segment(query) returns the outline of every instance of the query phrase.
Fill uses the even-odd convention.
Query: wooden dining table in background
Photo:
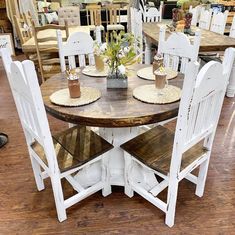
[[[56,75],[42,84],[41,89],[45,106],[48,113],[57,118],[70,123],[87,126],[99,127],[99,134],[108,141],[114,145],[114,149],[110,151],[110,160],[109,164],[110,172],[110,181],[111,185],[115,185],[124,186],[124,160],[123,151],[118,147],[123,143],[136,136],[140,133],[140,126],[161,122],[177,116],[179,106],[179,102],[176,102],[169,104],[160,105],[144,103],[134,98],[132,94],[134,88],[142,85],[155,83],[152,81],[144,80],[136,76],[136,71],[146,66],[147,65],[135,65],[130,71],[128,78],[128,89],[106,89],[106,77],[91,77],[80,74],[80,80],[81,86],[93,87],[99,89],[102,95],[100,99],[95,102],[88,105],[77,107],[65,107],[56,105],[50,102],[50,97],[54,92],[67,87],[67,80],[64,74],[60,74]],[[135,177],[143,179],[146,179],[146,184],[151,185],[157,184],[155,176],[142,169],[136,169]],[[87,182],[92,179],[95,180],[97,172],[94,167],[90,171],[88,168],[86,174],[83,172],[78,173],[79,181]],[[183,83],[183,76],[181,73],[177,78],[171,80],[168,82],[181,88]]]
[[[200,28],[201,34],[201,41],[199,50],[200,52],[219,51],[224,51],[226,48],[231,47],[235,47],[235,39],[227,36],[226,35],[222,35],[206,30],[201,29]],[[158,44],[159,38],[160,26],[166,25],[170,22],[168,21],[165,22],[164,20],[160,23],[143,23],[143,33],[146,39],[146,47],[145,51],[146,61],[147,64],[150,64],[151,60],[151,46],[152,44],[157,46]],[[196,27],[192,27],[193,32],[200,29]],[[166,32],[166,37],[170,36],[170,32]],[[190,36],[190,39],[194,38]]]
[[[36,51],[36,47],[34,37],[31,37],[27,42],[22,45],[22,49],[24,53],[35,53]],[[90,34],[90,31],[93,30],[90,26],[69,26],[69,35],[75,32],[84,32]],[[56,38],[56,30],[52,29],[47,29],[42,32],[41,31],[41,36],[39,33],[39,38],[41,38],[46,37],[43,35],[46,35],[48,37]],[[41,48],[46,48],[57,47],[57,40],[53,40],[53,41],[42,43],[40,45]],[[65,37],[65,32],[62,32],[62,36]]]

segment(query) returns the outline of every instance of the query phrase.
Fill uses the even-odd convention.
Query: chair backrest
[[[185,73],[188,65],[190,61],[197,61],[200,43],[201,34],[200,31],[196,31],[193,44],[192,45],[189,39],[184,33],[173,33],[166,39],[165,40],[166,29],[163,25],[160,28],[159,40],[158,49],[158,53],[163,55],[164,59],[164,65],[167,67],[171,67],[173,70],[178,71],[178,70],[183,73]],[[180,69],[179,67],[180,64]]]
[[[47,159],[48,165],[52,169],[58,169],[58,164],[56,158],[54,147],[44,105],[40,89],[38,82],[37,76],[33,62],[28,60],[22,62],[22,63],[18,61],[12,62],[8,50],[1,50],[1,55],[3,60],[4,66],[6,69],[7,75],[18,113],[25,136],[28,148],[30,149],[31,144],[36,140],[43,148]]]
[[[32,22],[33,20],[30,12],[25,13],[21,14],[23,15],[23,18],[28,27],[29,27],[31,35],[32,37],[32,32],[31,34],[32,30]]]
[[[207,30],[209,30],[210,26],[211,19],[212,15],[212,9],[208,10],[203,9],[201,12],[199,22],[199,28]]]
[[[38,26],[36,27],[32,21],[33,27],[33,31],[35,42],[38,61],[41,76],[43,81],[52,76],[52,75],[56,73],[56,71],[53,72],[53,71],[45,69],[46,66],[53,66],[53,64],[57,65],[59,61],[58,50],[57,46],[53,47],[51,47],[45,46],[46,43],[52,41],[57,41],[56,30],[60,30],[64,31],[63,40],[67,40],[68,36],[69,35],[67,21],[65,26],[57,25],[52,25]]]
[[[80,8],[77,6],[71,6],[67,7],[61,7],[58,11],[58,17],[59,25],[65,25],[65,21],[66,23],[67,21],[68,25],[81,25],[80,16]]]
[[[161,22],[162,20],[162,12],[163,2],[161,2],[159,9],[155,8],[156,7],[152,7],[148,9],[146,9],[146,11],[144,13],[144,22]]]
[[[120,24],[121,14],[121,8],[120,4],[109,4],[105,6],[106,10],[106,20],[107,24],[112,25],[116,24]]]
[[[101,23],[101,7],[100,5],[92,4],[88,4],[86,7],[87,21],[87,25],[100,25]]]
[[[143,51],[143,41],[142,24],[142,12],[136,9],[131,7],[130,9],[131,21],[130,19],[131,25],[131,31],[137,41],[135,43],[135,53],[138,55],[140,55],[140,61],[142,64],[143,57],[142,59]]]
[[[62,37],[61,32],[59,29],[57,32],[57,36],[59,51],[61,70],[63,73],[66,69],[66,58],[68,58],[69,66],[71,68],[76,68],[76,61],[80,62],[79,63],[79,67],[82,67],[86,66],[86,57],[88,57],[88,60],[90,65],[94,65],[95,64],[94,55],[94,42],[90,35],[86,33],[82,32],[76,32],[70,35],[67,41],[68,42],[63,43],[62,41]],[[77,59],[76,57],[78,57],[78,61]]]
[[[197,25],[199,18],[200,10],[201,6],[197,6],[194,8],[191,6],[190,5],[189,12],[193,14],[192,18],[191,25],[196,26],[197,26]]]
[[[210,31],[223,35],[224,33],[227,20],[228,14],[229,12],[226,10],[224,13],[220,12],[215,13],[213,14],[210,28]]]
[[[28,41],[32,36],[31,28],[30,27],[24,19],[23,15],[19,15],[21,16],[19,17],[15,15],[14,14],[14,19],[16,30],[20,40],[21,45]]]
[[[221,110],[226,88],[228,80],[227,74],[224,72],[222,64],[218,62],[212,61],[204,66],[198,74],[199,64],[191,63],[188,67],[184,81],[177,122],[175,134],[173,152],[171,164],[171,170],[173,174],[180,170],[182,155],[185,152],[193,146],[203,140],[205,139],[204,146],[211,150],[214,136],[218,122]]]
[[[233,18],[232,25],[231,25],[229,37],[235,38],[235,15]]]

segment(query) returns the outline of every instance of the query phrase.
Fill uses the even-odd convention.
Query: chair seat
[[[168,175],[170,168],[174,139],[174,133],[168,129],[162,126],[156,126],[156,127],[142,134],[127,142],[120,146],[124,150],[137,159],[146,165],[154,170],[159,172],[165,175]],[[182,159],[181,170],[185,169],[185,168],[200,156],[208,151],[203,147],[202,143],[198,143],[198,144],[194,146],[184,153]]]
[[[111,25],[107,25],[107,31],[118,30],[125,30],[125,27],[123,25],[119,24],[115,24]]]
[[[96,27],[95,25],[89,25],[90,29],[90,31],[95,31]],[[101,31],[104,31],[104,27],[105,26],[101,25],[100,26]]]
[[[113,148],[113,146],[94,132],[91,130],[83,126],[75,126],[55,135],[53,135],[53,139],[55,151],[57,156],[58,163],[60,171],[63,172],[79,167],[92,160]],[[46,157],[44,151],[42,147],[38,142],[34,142],[31,146],[34,152],[41,158],[43,162],[47,165]]]

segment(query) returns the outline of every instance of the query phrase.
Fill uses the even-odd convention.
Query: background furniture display
[[[207,30],[209,30],[211,21],[212,13],[212,9],[208,10],[203,9],[201,12],[199,20],[199,28]]]
[[[73,6],[69,7],[63,7],[58,10],[58,14],[59,22],[60,25],[65,25],[65,21],[67,21],[68,25],[77,25],[77,26],[81,25],[80,18],[80,8],[76,6]]]

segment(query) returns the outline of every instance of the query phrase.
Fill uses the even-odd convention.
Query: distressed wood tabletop
[[[107,127],[128,127],[137,126],[159,122],[177,116],[179,104],[179,102],[168,104],[160,105],[144,103],[132,97],[133,89],[141,85],[155,83],[153,81],[144,80],[136,76],[136,71],[147,65],[134,65],[128,77],[128,89],[106,89],[106,77],[90,77],[80,74],[80,80],[81,86],[88,86],[98,88],[102,94],[101,98],[97,101],[88,105],[77,107],[64,107],[52,104],[50,100],[50,95],[54,92],[67,87],[67,80],[64,74],[58,74],[48,80],[42,84],[41,89],[45,106],[47,111],[56,118],[69,122],[88,126]],[[168,82],[181,88],[183,83],[183,75],[179,74],[177,78],[171,80]]]
[[[201,40],[200,47],[199,51],[203,52],[208,51],[224,51],[226,48],[231,47],[235,47],[235,39],[227,36],[226,35],[222,35],[206,30],[200,29],[201,31]],[[166,25],[166,22],[163,21],[162,23],[143,23],[143,32],[146,37],[147,41],[155,45],[158,45],[159,35],[160,25]],[[192,27],[192,30],[195,31],[199,29],[198,27]],[[168,32],[166,32],[166,37],[167,37],[171,34]],[[192,39],[192,37],[189,38]]]

